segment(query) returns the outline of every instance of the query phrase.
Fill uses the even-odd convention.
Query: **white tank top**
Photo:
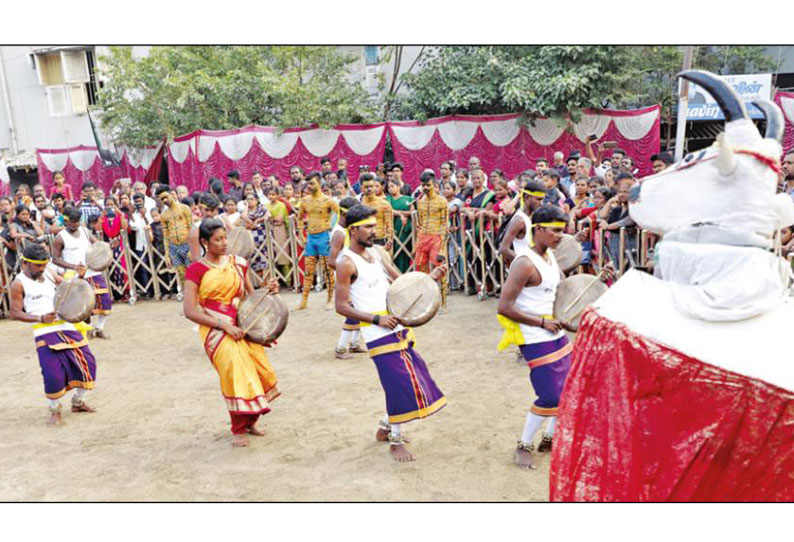
[[[342,236],[346,238],[346,229],[342,227],[337,223],[333,228],[331,234],[331,240],[337,232],[341,232]],[[336,264],[340,263],[344,250],[344,249],[348,248],[347,243],[344,243],[342,248],[339,252],[336,259]]]
[[[36,281],[29,278],[23,273],[19,273],[17,277],[22,284],[24,293],[23,302],[23,307],[26,313],[35,316],[43,315],[54,312],[54,301],[56,289],[56,284],[49,271],[45,271],[42,276],[43,281]],[[34,336],[37,336],[63,330],[75,330],[74,326],[70,323],[56,320],[57,324],[40,327],[34,330]]]
[[[511,265],[511,268],[520,257],[528,257],[541,275],[541,282],[538,286],[522,288],[516,300],[516,307],[523,312],[539,316],[552,315],[554,302],[557,288],[561,280],[559,267],[552,251],[547,251],[550,263],[533,250],[529,249],[517,252],[517,256]],[[527,325],[519,323],[524,340],[524,344],[533,344],[554,340],[564,335],[563,329],[556,333],[550,332],[540,327]]]
[[[378,254],[372,249],[367,249],[367,252],[372,259],[373,263],[368,262],[348,248],[345,248],[339,256],[348,257],[356,267],[357,279],[350,285],[350,295],[353,306],[358,310],[372,314],[383,313],[387,310],[386,295],[390,284],[385,270]],[[367,343],[398,331],[404,329],[401,325],[396,326],[393,330],[372,324],[368,325],[361,325],[361,333]]]
[[[92,244],[88,235],[84,228],[80,227],[78,230],[80,236],[76,238],[64,228],[59,234],[63,240],[64,245],[61,255],[62,259],[73,265],[81,264],[85,265],[87,252],[91,247]],[[84,277],[90,277],[102,274],[88,268]]]
[[[530,217],[521,209],[519,209],[514,216],[512,220],[523,220],[525,225],[524,237],[522,238],[514,237],[512,244],[513,251],[518,255],[519,252],[529,250],[530,248],[530,241],[532,238],[532,226]]]

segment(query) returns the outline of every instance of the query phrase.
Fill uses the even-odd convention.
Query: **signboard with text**
[[[770,100],[772,95],[772,74],[751,74],[749,75],[731,75],[721,76],[726,82],[732,86],[744,103],[751,118],[756,119],[763,119],[764,115],[759,109],[749,102],[758,99]],[[706,90],[690,82],[688,90],[688,112],[687,121],[708,120],[724,120],[723,114],[717,103]],[[679,80],[679,86],[683,81]]]

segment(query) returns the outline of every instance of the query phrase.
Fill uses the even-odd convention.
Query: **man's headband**
[[[49,263],[50,259],[38,260],[30,259],[23,256],[22,259],[24,261],[33,264],[41,265]]]
[[[539,197],[545,197],[547,193],[539,191],[534,191],[523,189],[521,191],[522,193],[530,196]]]
[[[552,228],[563,228],[567,225],[565,224],[567,223],[559,221],[561,222],[550,222],[536,223],[532,225],[534,226],[538,226]]]
[[[369,225],[376,225],[377,221],[375,217],[371,216],[367,218],[351,224],[347,226],[348,229],[356,226]]]

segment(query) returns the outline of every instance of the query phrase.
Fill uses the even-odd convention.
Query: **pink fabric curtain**
[[[48,193],[53,184],[52,177],[54,172],[59,170],[63,171],[67,184],[71,186],[73,194],[77,198],[81,192],[81,187],[84,182],[91,181],[108,193],[116,180],[120,178],[128,177],[134,182],[145,179],[147,174],[155,162],[150,159],[133,159],[127,151],[123,153],[118,167],[105,167],[100,159],[97,147],[80,146],[64,149],[37,149],[37,158],[39,182],[44,186]],[[144,151],[150,154],[157,155],[158,147],[153,147]]]
[[[785,126],[782,144],[784,152],[794,149],[794,93],[779,91],[776,95],[774,101],[783,111],[785,122]]]
[[[266,176],[276,173],[283,184],[288,180],[290,167],[297,165],[308,171],[320,169],[320,159],[325,156],[330,157],[336,169],[338,159],[343,158],[348,160],[347,171],[353,182],[357,179],[359,165],[368,165],[373,167],[382,160],[385,148],[385,123],[369,125],[342,125],[330,130],[318,130],[314,128],[286,130],[281,138],[276,138],[273,129],[255,126],[221,132],[199,131],[176,138],[169,148],[168,159],[170,185],[186,185],[190,191],[207,190],[209,177],[218,177],[226,183],[226,174],[232,170],[237,170],[244,181],[248,181],[256,170]],[[273,144],[269,152],[265,147]]]
[[[574,133],[559,128],[557,137],[549,141],[556,134],[552,125],[544,136],[548,139],[544,142],[538,131],[533,135],[528,127],[517,128],[517,133],[508,141],[509,135],[503,137],[504,144],[496,144],[492,141],[499,138],[494,135],[488,137],[486,133],[491,123],[505,123],[512,119],[517,119],[519,115],[481,116],[454,116],[432,119],[423,125],[414,121],[390,123],[389,127],[395,160],[404,166],[404,180],[415,186],[422,171],[429,167],[439,175],[441,162],[454,159],[459,167],[466,167],[470,157],[477,156],[486,172],[500,167],[509,178],[515,176],[522,171],[535,167],[535,161],[540,158],[552,159],[554,152],[561,151],[567,156],[573,150],[583,151],[584,145],[582,139],[594,132],[599,136],[599,141],[614,141],[636,161],[641,176],[651,173],[650,156],[660,150],[660,130],[659,105],[636,111],[586,111],[590,116],[589,122],[572,125]],[[452,123],[465,124],[470,132],[477,125],[470,139],[458,137],[456,142],[459,148],[453,149],[444,139],[441,132]],[[416,149],[408,147],[421,144],[422,134],[414,135],[407,130],[400,132],[400,128],[415,128],[420,131],[436,128],[426,145]],[[624,125],[643,115],[647,120],[635,130]],[[413,140],[406,145],[407,138]],[[456,139],[448,135],[450,141]]]

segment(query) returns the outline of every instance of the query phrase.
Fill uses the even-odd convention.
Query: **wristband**
[[[375,315],[372,322],[374,325],[378,325],[379,327],[380,317],[379,315]]]

